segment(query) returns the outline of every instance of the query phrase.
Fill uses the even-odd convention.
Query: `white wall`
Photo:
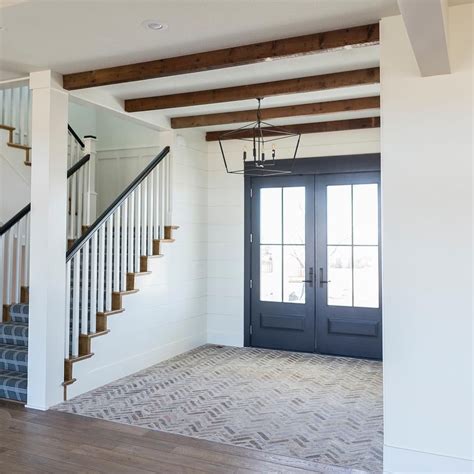
[[[0,130],[0,225],[6,222],[27,204],[30,202],[31,178],[31,168],[24,164],[25,158],[25,151],[7,146],[8,138],[8,132],[4,130]]]
[[[471,471],[473,455],[473,369],[472,334],[473,308],[472,304],[473,224],[473,106],[473,60],[472,37],[474,12],[472,4],[449,8],[449,23],[452,75],[421,78],[401,17],[382,19],[381,32],[382,163],[384,326],[384,404],[386,469],[390,471],[443,472]]]
[[[171,133],[162,133],[161,142],[172,145],[173,177],[173,224],[181,226],[175,233],[176,243],[166,244],[164,250],[165,257],[151,260],[152,275],[139,277],[139,293],[124,297],[125,312],[109,318],[110,334],[92,340],[94,357],[74,365],[74,376],[78,381],[67,389],[69,398],[206,343],[207,259],[207,158],[205,142],[200,134],[188,132],[175,139]]]
[[[209,242],[208,247],[208,300],[207,304],[208,318],[207,322],[208,342],[213,343],[243,346],[244,306],[243,300],[244,292],[244,180],[242,176],[226,174],[220,151],[217,142],[209,142],[208,147],[209,186],[208,203]],[[374,153],[378,153],[380,149],[379,129],[338,132],[302,135],[298,157],[311,157]],[[225,144],[228,151],[240,161],[242,146],[241,142],[230,141]],[[279,148],[278,151],[284,155],[285,151]],[[236,167],[241,163],[235,163]]]

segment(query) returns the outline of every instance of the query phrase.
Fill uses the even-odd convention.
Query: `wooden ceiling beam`
[[[267,120],[278,118],[313,115],[380,108],[380,97],[377,96],[373,97],[367,97],[332,101],[276,107],[261,109],[260,113],[262,120]],[[256,109],[239,111],[180,117],[171,118],[171,128],[176,129],[220,125],[225,124],[251,122],[256,121]]]
[[[291,79],[255,84],[192,92],[125,100],[125,112],[137,112],[191,106],[252,99],[263,97],[327,90],[353,86],[380,83],[380,69],[372,68]]]
[[[362,118],[333,121],[309,123],[286,125],[275,127],[268,127],[263,130],[265,136],[276,135],[271,131],[284,128],[286,131],[303,134],[314,133],[331,132],[348,130],[376,128],[380,128],[380,117],[372,117],[368,118]],[[212,131],[206,133],[206,141],[216,141],[220,138],[225,140],[247,138],[252,138],[253,134],[253,129],[243,129],[240,133],[236,133],[231,136],[221,136],[231,130]],[[270,133],[265,133],[266,129]]]
[[[63,75],[63,87],[68,90],[74,90],[157,78],[225,68],[229,67],[253,64],[269,60],[300,56],[313,53],[330,51],[342,48],[346,46],[354,47],[369,46],[379,43],[379,24],[374,24],[367,25],[264,42],[157,60]]]

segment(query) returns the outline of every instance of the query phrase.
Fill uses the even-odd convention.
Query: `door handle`
[[[319,269],[319,280],[320,288],[323,288],[323,285],[331,282],[331,280],[324,280],[324,270],[321,266]]]
[[[314,270],[313,267],[310,267],[309,269],[309,273],[308,280],[303,280],[302,283],[307,283],[311,286],[309,287],[313,287],[314,274]]]

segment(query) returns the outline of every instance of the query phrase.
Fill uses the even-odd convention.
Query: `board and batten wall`
[[[139,293],[123,297],[125,313],[109,318],[110,334],[93,340],[94,357],[74,365],[74,376],[78,380],[67,389],[69,398],[145,368],[159,362],[206,343],[207,309],[207,150],[202,134],[189,132],[177,136],[168,131],[159,135],[161,143],[154,148],[150,146],[124,149],[118,154],[122,156],[121,163],[136,161],[133,165],[125,164],[129,180],[133,179],[137,166],[145,165],[166,145],[170,145],[173,172],[173,223],[181,227],[175,232],[176,242],[164,244],[164,258],[150,260],[152,274],[140,277],[138,281]],[[109,164],[109,179],[117,179],[116,160],[103,160]]]
[[[386,472],[473,472],[473,402],[473,195],[473,55],[474,5],[449,7],[449,43],[452,74],[421,78],[401,16],[384,18],[381,23],[382,178],[384,319],[384,461]]]
[[[243,346],[244,340],[244,179],[241,175],[226,174],[218,142],[208,142],[208,299],[207,334],[209,343]],[[302,135],[298,154],[300,158],[375,153],[380,152],[380,129],[367,129]],[[226,141],[225,146],[229,156],[238,157],[234,166],[241,166],[242,141]],[[277,152],[282,157],[291,156],[293,149],[284,147],[282,141],[277,143]]]

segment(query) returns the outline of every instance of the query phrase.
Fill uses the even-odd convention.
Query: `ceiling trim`
[[[360,26],[313,34],[222,49],[157,60],[63,75],[63,87],[68,90],[72,90],[130,82],[225,68],[229,67],[252,64],[275,59],[294,57],[321,52],[326,52],[345,47],[358,47],[375,45],[379,43],[379,24],[374,24]]]
[[[326,90],[359,85],[375,84],[380,82],[380,71],[378,67],[364,69],[291,79],[255,84],[199,91],[125,100],[124,107],[126,112],[138,112],[218,103],[252,99],[256,98]]]
[[[331,132],[349,130],[376,128],[380,128],[380,117],[371,117],[365,118],[350,119],[335,121],[308,123],[301,124],[283,125],[276,127],[266,127],[262,129],[265,136],[265,130],[269,131],[268,135],[275,136],[275,133],[271,133],[272,130],[279,130],[284,129],[289,132],[300,134]],[[216,141],[220,139],[226,140],[230,139],[253,138],[254,129],[244,129],[239,133],[235,133],[230,136],[231,130],[214,131],[206,133],[206,141]]]
[[[276,107],[261,109],[260,113],[262,120],[267,120],[276,118],[291,117],[310,115],[318,115],[322,114],[380,108],[380,97],[376,96],[374,97],[368,97],[304,104]],[[176,129],[209,126],[250,122],[254,121],[256,117],[256,109],[250,110],[219,113],[171,118],[171,128]]]

